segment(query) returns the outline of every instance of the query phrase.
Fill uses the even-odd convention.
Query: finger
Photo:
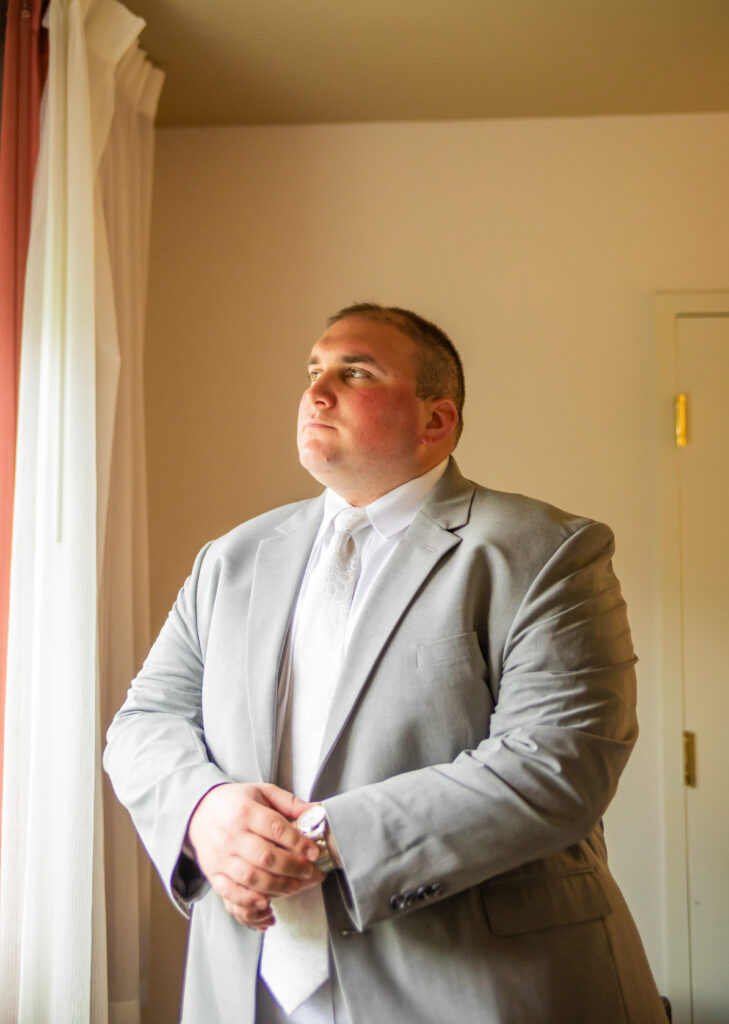
[[[290,895],[299,891],[304,883],[291,879],[275,876],[270,876],[265,872],[259,871],[245,861],[238,861],[227,867],[226,871],[214,874],[210,880],[213,887],[219,896],[247,910],[254,905],[255,899],[251,897],[251,893],[262,900],[275,896]]]
[[[288,819],[294,819],[304,812],[310,804],[298,798],[288,791],[271,783],[261,783],[260,789],[272,808]]]
[[[238,884],[229,876],[224,873],[217,873],[211,880],[211,884],[222,900],[228,912],[237,918],[245,919],[244,923],[248,923],[253,920],[264,920],[271,914],[271,906],[268,897],[259,892]]]
[[[310,883],[310,879],[298,879],[283,875],[272,874],[265,870],[259,868],[245,859],[237,858],[226,863],[224,877],[229,880],[226,884],[246,890],[252,890],[265,897],[288,895],[294,894]],[[221,894],[238,902],[233,889],[226,888]]]
[[[293,895],[306,888],[322,883],[327,876],[309,864],[304,865],[307,873],[299,877],[270,871],[245,858],[237,856],[233,858],[227,858],[221,866],[221,870],[211,875],[210,880],[218,894],[247,905],[251,902],[247,897],[248,892],[252,891],[263,898]],[[299,865],[294,861],[295,870],[299,871]],[[240,894],[246,894],[242,899]]]
[[[236,844],[236,857],[268,875],[300,881],[309,882],[313,877],[316,869],[311,859],[303,859],[299,854],[279,846],[253,832],[249,832],[240,836]],[[258,878],[252,880],[238,879],[244,884],[253,889],[259,889]],[[238,877],[235,871],[233,877]]]
[[[246,910],[228,900],[222,900],[224,909],[241,924],[253,929],[263,931],[276,922],[270,906],[265,910]]]
[[[269,907],[269,899],[261,893],[239,884],[231,877],[222,871],[213,875],[210,881],[214,889],[220,897],[246,910],[263,910]]]
[[[246,824],[248,831],[254,833],[278,847],[295,855],[303,862],[308,861],[312,863],[318,859],[319,849],[313,841],[302,836],[298,829],[279,812],[260,804],[252,803],[248,809]],[[297,877],[296,871],[292,873]]]

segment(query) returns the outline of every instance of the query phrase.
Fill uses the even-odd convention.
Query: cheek
[[[418,425],[411,403],[406,400],[398,401],[386,400],[381,396],[373,393],[360,396],[358,408],[358,418],[361,431],[374,439],[380,439],[392,445],[399,439],[409,438],[417,433]]]
[[[362,432],[375,434],[382,431],[388,423],[392,422],[392,409],[377,393],[365,394],[357,395],[356,412],[356,420]]]

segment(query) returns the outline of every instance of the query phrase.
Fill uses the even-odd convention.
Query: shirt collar
[[[437,465],[425,474],[408,481],[387,493],[366,507],[372,525],[380,536],[386,539],[406,529],[412,522],[426,498],[443,475],[448,465],[448,456]],[[319,536],[323,536],[333,519],[341,509],[351,507],[345,499],[328,488],[325,493],[324,513]]]

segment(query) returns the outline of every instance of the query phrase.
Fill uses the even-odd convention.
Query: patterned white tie
[[[311,573],[299,605],[292,651],[291,688],[287,703],[279,757],[278,783],[303,799],[308,799],[321,760],[323,733],[340,674],[344,655],[348,617],[360,569],[359,557],[352,535],[370,522],[364,509],[346,508],[334,518],[334,536],[323,550],[319,561]],[[259,972],[272,994],[288,1015],[314,992],[329,976],[327,923],[321,887],[317,886],[291,897],[279,898],[272,901],[276,922],[265,934]]]

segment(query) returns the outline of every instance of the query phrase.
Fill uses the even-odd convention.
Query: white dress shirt
[[[368,595],[376,579],[425,500],[445,472],[448,462],[447,457],[431,470],[403,484],[366,506],[371,526],[357,531],[353,537],[360,559],[360,571],[349,614],[345,638],[345,650],[361,616]],[[281,745],[281,735],[286,719],[286,710],[295,682],[293,675],[293,653],[297,640],[297,625],[301,618],[301,610],[307,602],[307,585],[320,558],[322,550],[332,536],[334,519],[339,512],[352,506],[342,497],[327,488],[323,518],[312,548],[294,609],[283,659],[278,693],[276,746],[277,756]],[[291,730],[298,735],[301,724],[308,734],[310,723],[298,723],[294,719]],[[309,790],[294,793],[305,801],[309,796]],[[317,747],[318,752],[325,723],[322,722]],[[290,785],[292,780],[279,780],[282,785]]]
[[[296,758],[288,770],[279,771],[278,783],[305,800],[309,799],[315,773],[310,766],[318,767],[326,717],[318,712],[314,722],[311,712],[311,702],[305,699],[292,700],[297,681],[294,670],[298,642],[297,627],[304,616],[307,598],[313,599],[309,593],[308,586],[312,573],[333,533],[333,520],[341,510],[350,507],[346,500],[331,490],[326,490],[322,522],[313,545],[293,612],[281,669],[277,708],[276,747],[278,763],[284,726],[291,729],[289,752],[294,749],[305,763],[297,769]],[[448,462],[447,458],[429,471],[392,490],[366,507],[370,524],[352,534],[360,560],[360,573],[355,588],[346,628],[345,649],[366,610],[366,601],[376,579],[425,500],[445,472]],[[349,1018],[336,977],[331,978],[287,1017],[291,1024],[349,1024]],[[272,1015],[282,1013],[258,986],[262,1020],[286,1019]],[[287,708],[291,700],[291,712],[287,717]]]

